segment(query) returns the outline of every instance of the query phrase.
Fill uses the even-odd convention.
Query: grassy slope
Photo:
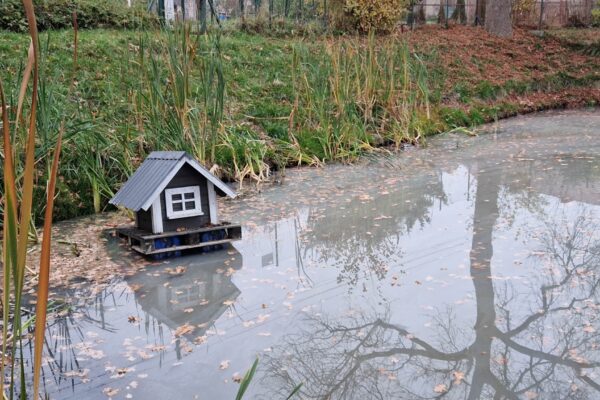
[[[598,58],[588,57],[560,45],[555,39],[539,39],[519,30],[512,41],[491,38],[481,29],[454,27],[449,32],[438,28],[419,30],[405,36],[418,52],[436,55],[428,58],[430,70],[437,72],[439,82],[432,82],[445,106],[466,109],[475,106],[498,104],[504,100],[511,101],[515,95],[525,95],[539,91],[556,92],[566,87],[585,86],[599,79]],[[254,121],[273,135],[282,135],[287,126],[287,121],[268,120],[272,117],[283,118],[289,116],[293,97],[291,77],[292,47],[300,42],[312,52],[322,51],[324,41],[311,39],[282,39],[237,33],[225,35],[222,42],[227,82],[227,117],[233,121]],[[135,51],[140,33],[131,31],[93,30],[80,32],[79,82],[78,91],[80,106],[114,129],[129,129],[124,123],[128,118],[128,90],[135,79],[128,64],[136,61]],[[71,68],[71,32],[66,31],[43,34],[43,40],[49,35],[51,57],[45,63],[52,80],[67,82],[66,72]],[[16,75],[24,58],[26,36],[3,32],[0,44],[0,67],[8,70],[6,86],[14,90]],[[599,29],[578,36],[600,35]]]
[[[513,41],[491,38],[481,29],[456,27],[448,31],[439,28],[420,30],[403,36],[428,64],[435,109],[436,130],[480,123],[505,115],[551,107],[600,103],[598,58],[585,56],[551,38],[540,39],[518,30]],[[56,130],[51,117],[65,111],[71,116],[69,130],[78,139],[67,140],[65,150],[72,158],[83,144],[93,154],[95,143],[107,137],[115,138],[131,151],[131,158],[138,157],[148,150],[136,132],[138,125],[133,115],[131,96],[139,76],[136,72],[140,36],[148,34],[131,31],[92,30],[80,32],[78,84],[73,97],[67,101],[64,97],[71,67],[72,33],[67,31],[42,34],[43,47],[49,46],[49,56],[42,65],[51,83],[47,88],[45,107],[48,124],[42,129],[41,137],[51,137]],[[287,138],[288,120],[293,105],[292,56],[294,46],[309,54],[309,60],[317,60],[330,39],[281,39],[238,33],[227,33],[222,40],[226,79],[225,126],[242,126],[263,135],[280,138]],[[66,218],[91,212],[89,189],[77,176],[83,174],[71,163],[68,170],[60,171],[64,178],[60,198],[58,218]],[[27,36],[18,34],[2,33],[0,44],[0,69],[4,71],[5,87],[14,100],[17,92],[17,81],[25,55]],[[111,189],[117,187],[137,161],[125,166],[108,159],[102,167],[109,171]],[[162,39],[149,33],[146,43]],[[104,193],[104,202],[110,193]]]

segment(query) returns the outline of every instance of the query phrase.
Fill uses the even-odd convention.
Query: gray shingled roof
[[[142,209],[147,210],[153,202],[155,197],[162,192],[173,177],[186,162],[190,165],[214,184],[219,194],[235,197],[235,193],[224,183],[196,161],[193,157],[183,151],[155,151],[148,156],[137,170],[122,187],[110,201],[110,205],[123,206],[136,212]]]

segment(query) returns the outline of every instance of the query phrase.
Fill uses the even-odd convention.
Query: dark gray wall
[[[144,230],[150,232],[152,232],[152,207],[151,207],[146,211],[140,210],[140,211],[136,213],[136,225],[139,229]]]
[[[205,226],[210,223],[210,214],[207,184],[207,179],[186,163],[166,187],[166,189],[190,186],[200,186],[200,198],[203,215],[194,217],[175,219],[171,220],[167,218],[165,192],[161,192],[161,200],[163,224],[163,232],[175,231],[179,228],[193,229]],[[140,210],[136,215],[136,224],[139,229],[152,232],[152,206],[146,211]]]
[[[206,226],[210,223],[210,215],[208,195],[207,184],[207,179],[189,165],[185,164],[165,188],[173,188],[189,186],[200,186],[200,198],[203,215],[194,217],[175,219],[171,220],[167,218],[166,209],[166,203],[164,191],[161,194],[161,198],[163,222],[163,228],[164,232],[175,231],[179,228],[184,228],[188,229]]]

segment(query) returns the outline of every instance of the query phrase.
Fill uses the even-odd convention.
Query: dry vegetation
[[[599,75],[597,59],[573,51],[553,37],[543,38],[535,36],[523,29],[515,29],[513,39],[504,39],[490,35],[482,28],[459,26],[451,26],[449,30],[434,26],[404,34],[416,50],[426,53],[434,51],[440,56],[440,61],[446,68],[446,80],[443,88],[449,92],[456,84],[463,83],[475,86],[482,81],[486,81],[493,85],[503,86],[512,81],[519,82],[545,79],[559,72],[578,77],[583,77],[592,73]],[[582,34],[576,40],[590,37],[593,35],[585,30],[576,30]]]

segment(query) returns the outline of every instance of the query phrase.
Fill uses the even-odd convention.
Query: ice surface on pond
[[[431,398],[445,394],[445,399],[518,399],[598,398],[600,371],[600,111],[581,111],[542,114],[503,121],[478,138],[453,133],[432,139],[426,148],[370,158],[357,165],[289,170],[283,185],[266,188],[255,196],[230,202],[223,212],[244,224],[243,240],[225,251],[151,263],[142,271],[95,293],[93,287],[69,295],[77,300],[64,317],[54,320],[47,336],[49,350],[44,371],[46,389],[52,398],[161,398],[233,399],[241,376],[258,355],[261,364],[247,398],[284,399],[298,383],[303,383],[301,398],[386,399]],[[129,262],[125,250],[113,242],[111,252],[120,263]]]

